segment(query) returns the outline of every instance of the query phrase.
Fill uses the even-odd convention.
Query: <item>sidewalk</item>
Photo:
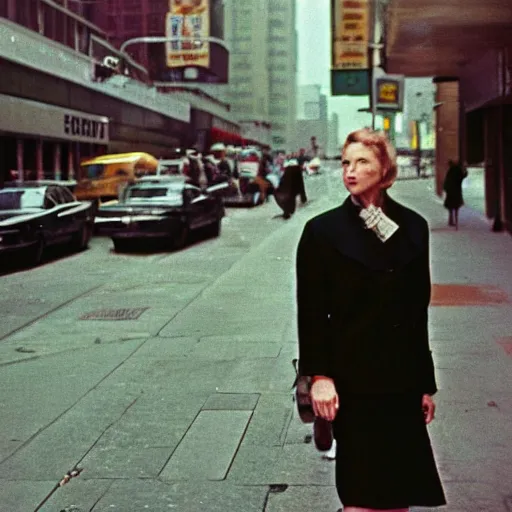
[[[231,254],[231,260],[215,259],[213,250],[203,246],[158,263],[158,284],[140,274],[135,287],[112,282],[8,338],[0,348],[7,353],[21,343],[25,349],[43,345],[53,331],[60,334],[52,344],[83,343],[82,351],[52,352],[50,356],[27,361],[3,367],[12,394],[20,398],[17,406],[30,413],[39,406],[40,424],[35,434],[14,419],[19,411],[2,415],[2,434],[16,431],[16,439],[1,439],[0,449],[10,450],[9,442],[27,439],[0,467],[0,511],[30,512],[74,463],[84,468],[84,473],[57,492],[41,512],[144,512],[242,512],[335,512],[339,507],[334,484],[334,462],[323,459],[308,438],[312,428],[299,422],[292,399],[293,370],[291,361],[296,355],[294,259],[298,239],[308,218],[340,202],[343,194],[338,172],[306,182],[312,202],[286,223],[276,218],[271,231],[269,219],[280,212],[272,202],[246,214],[268,224],[269,233],[248,252],[240,241],[221,239],[211,246],[220,254]],[[397,182],[390,194],[427,217],[431,228],[433,299],[430,318],[431,342],[438,375],[437,416],[430,429],[449,502],[446,512],[511,512],[512,503],[512,236],[492,233],[489,220],[467,208],[461,209],[459,231],[446,227],[447,213],[432,191],[433,181],[427,179]],[[82,313],[99,307],[126,304],[127,298],[151,308],[130,331],[127,323],[90,324],[88,332],[76,319]],[[54,395],[39,404],[34,382],[54,390]],[[209,273],[206,280],[196,278],[198,267]]]

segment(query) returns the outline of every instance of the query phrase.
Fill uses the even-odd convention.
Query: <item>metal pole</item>
[[[371,76],[371,92],[372,130],[375,130],[376,122],[377,109],[376,104],[377,97],[375,73],[376,68],[376,64],[378,56],[378,52],[380,47],[381,46],[377,40],[377,32],[378,14],[379,0],[373,0],[373,17],[372,24],[373,22],[372,35],[372,43],[369,47],[372,49]]]
[[[208,42],[212,43],[217,44],[229,51],[229,48],[224,40],[219,38],[213,37],[185,37],[175,36],[171,37],[161,36],[146,36],[144,37],[139,37],[130,39],[126,41],[121,45],[120,50],[121,53],[125,53],[126,48],[132,44],[141,43],[153,43],[176,42]]]

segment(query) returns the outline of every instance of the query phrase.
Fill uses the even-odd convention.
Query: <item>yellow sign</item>
[[[334,0],[336,3],[333,10],[334,20],[333,46],[332,49],[333,69],[369,69],[368,51],[369,31],[369,17],[370,7],[369,0]]]
[[[398,82],[394,81],[390,82],[383,81],[379,82],[378,80],[377,86],[378,84],[377,99],[378,103],[389,104],[397,104],[399,101],[399,86]]]
[[[210,60],[209,43],[203,40],[210,36],[210,11],[209,0],[169,0],[169,11],[166,17],[166,37],[176,38],[178,40],[166,43],[167,66],[171,68],[189,66],[210,67]],[[197,38],[197,41],[180,41],[179,38]]]

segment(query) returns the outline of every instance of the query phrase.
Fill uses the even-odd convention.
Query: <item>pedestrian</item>
[[[412,506],[438,507],[446,503],[426,426],[434,419],[435,405],[432,397],[437,389],[428,336],[428,309],[431,290],[429,260],[429,231],[427,223],[420,215],[393,200],[386,192],[396,178],[397,170],[395,152],[384,135],[368,129],[362,129],[349,134],[342,150],[343,181],[350,195],[341,205],[309,220],[305,226],[298,246],[296,268],[300,375],[312,377],[311,400],[316,416],[331,423],[337,446],[336,463],[336,488],[345,512],[356,512],[382,510],[405,512]]]
[[[305,189],[303,174],[298,162],[296,159],[290,159],[284,165],[284,173],[281,178],[278,189],[275,192],[276,201],[283,211],[283,217],[288,220],[295,211],[296,207],[297,196],[299,196],[302,205],[307,204],[307,197]]]
[[[458,230],[458,213],[460,208],[464,203],[462,189],[462,181],[467,177],[467,172],[460,163],[449,160],[449,167],[444,180],[443,189],[445,192],[445,196],[444,207],[449,210],[448,226],[455,226]]]

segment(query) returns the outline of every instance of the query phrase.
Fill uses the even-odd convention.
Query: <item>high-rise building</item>
[[[270,75],[270,117],[272,125],[272,133],[273,145],[275,149],[295,150],[294,139],[297,114],[296,109],[297,83],[297,64],[298,52],[297,33],[295,28],[296,16],[296,0],[271,0],[268,20],[269,26],[269,36],[268,63]]]
[[[298,87],[297,100],[297,118],[293,137],[294,145],[294,149],[301,148],[312,150],[312,137],[315,137],[315,142],[319,147],[318,152],[321,156],[329,153],[328,145],[330,141],[327,96],[321,92],[321,85],[306,85]]]
[[[328,122],[328,141],[326,151],[325,153],[327,157],[333,158],[340,155],[341,149],[339,138],[339,115],[336,113],[332,113],[330,120]]]
[[[230,62],[229,85],[227,95],[233,113],[239,120],[269,122],[269,102],[270,98],[269,73],[267,58],[269,31],[268,21],[270,0],[246,0],[242,2],[238,0],[225,0],[225,35],[230,48]]]
[[[297,38],[295,28],[295,0],[225,0],[225,33],[230,49],[230,79],[228,89],[228,99],[233,113],[241,121],[251,120],[265,123],[270,122],[272,126],[272,148],[288,151],[294,149],[294,135],[296,116]]]

